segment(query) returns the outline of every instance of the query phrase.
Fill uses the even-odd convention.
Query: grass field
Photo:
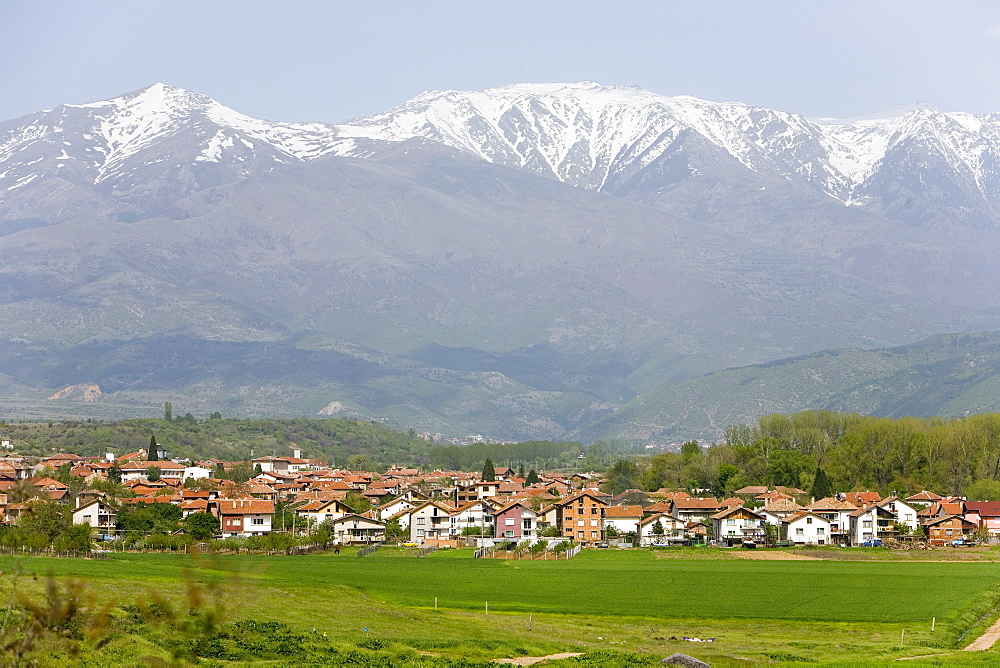
[[[118,601],[182,592],[186,576],[218,587],[229,619],[279,620],[300,631],[326,633],[331,642],[356,643],[375,637],[417,662],[446,657],[477,661],[525,654],[540,655],[563,651],[584,651],[592,665],[613,663],[617,655],[625,666],[683,651],[706,659],[714,666],[814,662],[836,665],[871,665],[898,657],[943,653],[955,623],[949,622],[1000,581],[1000,563],[817,560],[789,561],[677,558],[648,551],[586,551],[570,561],[540,562],[473,559],[470,551],[439,551],[424,559],[387,548],[363,559],[352,554],[287,557],[205,556],[196,564],[183,555],[124,554],[108,560],[19,559],[20,567],[35,574],[82,577],[103,595]],[[912,663],[942,661],[944,666],[967,662],[1000,663],[1000,651],[923,659]],[[15,559],[0,556],[1,583],[9,588]],[[710,645],[669,640],[682,635],[719,638]],[[931,634],[931,617],[937,617],[937,633]],[[905,646],[899,647],[900,633],[905,630]],[[384,665],[407,665],[402,659]],[[28,587],[40,586],[29,577]]]

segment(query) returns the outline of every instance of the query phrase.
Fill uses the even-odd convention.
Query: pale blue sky
[[[205,93],[244,113],[273,120],[334,122],[382,111],[426,89],[480,89],[517,82],[580,81],[636,85],[667,95],[690,94],[712,100],[735,100],[815,116],[854,116],[920,100],[949,111],[1000,112],[1000,2],[962,0],[710,2],[567,1],[347,2],[224,0],[104,0],[5,0],[0,3],[0,119],[7,119],[64,102],[79,103],[103,99],[160,81]]]

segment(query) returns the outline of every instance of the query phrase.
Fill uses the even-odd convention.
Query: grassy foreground
[[[181,555],[124,554],[105,561],[0,557],[0,595],[7,597],[16,579],[17,590],[38,597],[47,573],[84,579],[101,600],[113,602],[119,625],[107,644],[82,647],[80,665],[145,665],[153,658],[171,660],[171,644],[149,616],[141,620],[132,609],[146,610],[152,601],[180,601],[191,587],[200,587],[206,601],[222,606],[225,623],[204,647],[216,648],[214,662],[313,663],[319,665],[475,665],[495,658],[577,651],[585,656],[565,661],[574,665],[649,665],[674,652],[688,653],[717,666],[794,664],[875,665],[903,656],[939,655],[907,664],[1000,663],[1000,652],[952,653],[960,634],[977,625],[974,634],[1000,614],[987,592],[1000,582],[1000,562],[789,561],[677,558],[647,551],[586,551],[570,561],[549,562],[474,560],[470,551],[441,551],[420,559],[408,551],[386,549],[361,559],[353,553],[291,557],[214,556],[195,559]],[[48,650],[54,666],[63,647],[53,640]],[[713,643],[684,643],[682,636],[718,639]],[[254,624],[232,627],[238,620],[253,620]]]

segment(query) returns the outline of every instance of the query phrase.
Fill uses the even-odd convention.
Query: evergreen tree
[[[120,484],[122,479],[122,471],[119,466],[115,463],[109,468],[107,472],[108,480],[116,484]]]
[[[164,419],[169,422],[172,421],[172,403],[168,401],[164,403]]]
[[[158,461],[157,448],[157,442],[155,436],[155,434],[151,434],[150,439],[150,443],[148,448],[147,457],[147,461]]]
[[[820,499],[832,496],[833,490],[828,478],[822,468],[817,467],[811,492],[814,499]]]
[[[491,459],[492,458],[487,457],[484,466],[482,476],[482,481],[487,482],[492,482],[496,480],[495,468]]]
[[[525,478],[525,472],[524,465],[522,462],[519,466],[518,472],[517,473],[517,477],[521,478]]]
[[[526,479],[525,484],[530,486],[539,483],[539,478],[535,470],[531,469],[528,473]]]

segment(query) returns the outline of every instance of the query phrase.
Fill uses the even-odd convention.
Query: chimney
[[[301,449],[297,448],[293,448],[293,457],[299,459],[301,459]]]
[[[115,462],[115,457],[114,453],[110,452],[106,452],[105,458],[106,462],[111,463]]]

